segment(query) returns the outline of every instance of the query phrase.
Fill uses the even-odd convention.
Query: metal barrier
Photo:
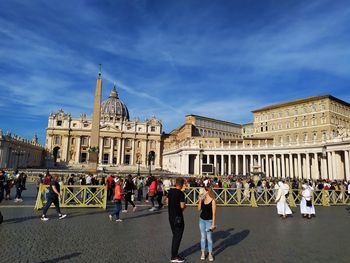
[[[69,208],[86,208],[90,207],[95,208],[101,208],[106,209],[107,203],[107,186],[103,185],[60,185],[60,191],[61,195],[60,204],[61,207]],[[40,210],[45,205],[46,201],[46,195],[48,191],[49,186],[41,184],[40,185],[34,209]]]
[[[215,197],[218,206],[248,206],[252,207],[265,206],[273,206],[277,204],[275,198],[277,191],[274,189],[263,189],[258,191],[257,189],[231,188],[214,188],[213,190]],[[317,206],[350,205],[350,195],[347,194],[345,190],[317,190],[313,192],[313,204]],[[189,206],[194,206],[198,205],[199,196],[201,188],[190,187],[184,191],[186,204]],[[289,192],[287,199],[290,206],[295,207],[300,204],[301,198],[301,190],[291,189]]]

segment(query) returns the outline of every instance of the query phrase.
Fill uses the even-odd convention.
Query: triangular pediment
[[[106,124],[105,125],[101,125],[100,128],[100,132],[118,132],[122,131],[120,129],[110,125]]]

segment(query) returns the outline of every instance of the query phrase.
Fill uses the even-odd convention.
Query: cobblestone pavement
[[[50,209],[48,215],[51,219],[46,222],[39,221],[40,211],[33,211],[34,201],[34,194],[22,204],[14,204],[8,201],[1,204],[0,209],[4,216],[4,222],[0,227],[0,245],[1,249],[0,262],[153,262],[169,262],[171,239],[171,235],[166,208],[159,212],[149,212],[147,207],[141,205],[136,213],[130,212],[122,215],[124,221],[120,223],[108,221],[108,212],[101,209],[62,209],[68,215],[66,219],[58,220],[54,209]],[[311,220],[301,218],[298,209],[294,209],[295,213],[293,217],[285,220],[281,219],[277,216],[275,207],[261,207],[257,208],[218,208],[218,228],[214,235],[214,252],[217,262],[258,263],[321,262],[349,262],[347,252],[350,244],[349,237],[350,212],[346,207],[317,207],[317,217]],[[200,255],[198,219],[198,213],[195,208],[187,208],[185,212],[185,230],[180,249],[189,262],[204,262],[199,260]],[[29,189],[27,196],[31,195]],[[23,198],[26,199],[26,191]]]

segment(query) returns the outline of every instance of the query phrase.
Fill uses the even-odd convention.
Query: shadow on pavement
[[[45,263],[57,263],[62,261],[63,260],[69,260],[75,257],[78,257],[81,253],[76,252],[76,253],[69,254],[64,256],[58,257],[50,260],[42,261]]]
[[[215,231],[213,234],[213,239],[214,243],[216,243],[221,242],[213,248],[213,251],[214,255],[218,255],[222,252],[228,247],[236,245],[248,236],[250,232],[249,230],[244,230],[235,234],[233,232],[234,230],[235,229],[231,228],[227,230]],[[187,257],[195,253],[201,252],[200,241],[192,246],[186,249],[180,253],[183,257]]]

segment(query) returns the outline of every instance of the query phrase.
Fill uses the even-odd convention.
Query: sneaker
[[[137,209],[136,205],[133,209],[133,211],[134,213]]]
[[[179,256],[178,256],[174,258],[171,258],[171,262],[181,263],[185,261],[185,259]]]
[[[59,219],[62,219],[66,217],[68,215],[64,214],[61,214],[59,217]]]
[[[112,221],[113,220],[113,216],[111,215],[109,215],[109,220]]]
[[[124,209],[125,210],[122,210],[123,213],[127,213],[128,211]]]
[[[208,260],[211,262],[215,261],[214,260],[214,258],[212,254],[209,254],[208,256]]]
[[[18,202],[23,202],[23,199],[18,199]]]
[[[124,220],[120,219],[116,219],[116,222],[122,222]]]
[[[153,207],[148,210],[152,212],[156,210],[156,208],[154,207]]]
[[[14,202],[18,203],[16,202],[19,202],[19,199],[15,198],[14,201]]]
[[[50,219],[45,216],[42,216],[41,219],[43,221],[48,221]]]
[[[201,260],[205,260],[205,253],[201,253],[200,261]]]

